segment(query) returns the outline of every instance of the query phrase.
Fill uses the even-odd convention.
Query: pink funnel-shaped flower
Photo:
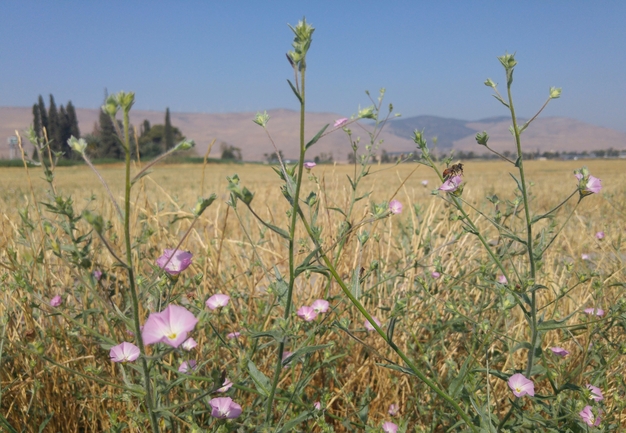
[[[394,404],[391,404],[389,407],[388,411],[389,415],[394,416],[394,417],[398,415],[399,408],[398,405]]]
[[[445,192],[454,192],[458,189],[461,184],[462,180],[461,176],[457,175],[455,175],[450,178],[443,183],[438,189]]]
[[[567,356],[569,353],[566,349],[559,347],[552,347],[550,348],[549,348],[554,354],[558,356],[563,357]]]
[[[590,193],[598,193],[602,190],[602,185],[601,180],[591,175],[590,175],[584,189],[585,192]]]
[[[516,397],[522,397],[526,395],[534,396],[534,386],[533,382],[520,373],[516,373],[510,377],[508,381],[508,385],[513,392]]]
[[[121,344],[114,346],[110,350],[110,357],[111,361],[116,362],[131,362],[137,359],[140,355],[140,351],[138,347],[131,343],[127,342],[120,343]]]
[[[308,322],[314,321],[318,314],[312,307],[308,306],[303,306],[298,309],[297,314],[299,317]]]
[[[503,275],[498,275],[496,280],[497,280],[498,283],[503,284],[507,284],[508,282],[507,278]]]
[[[240,405],[236,403],[229,397],[220,397],[218,398],[212,398],[209,402],[212,408],[211,416],[220,419],[231,419],[236,418],[241,415],[242,409]]]
[[[321,410],[321,402],[317,401],[318,402],[315,402],[313,406],[314,406],[314,409],[318,411]]]
[[[191,252],[181,251],[182,250],[165,249],[164,254],[157,259],[156,264],[167,272],[172,275],[176,275],[185,270],[190,265],[193,256]]]
[[[421,183],[425,188],[428,185],[429,181],[427,180],[422,180]]]
[[[431,277],[434,279],[438,279],[442,276],[441,275],[439,272],[435,271],[434,271],[431,273]]]
[[[600,414],[599,412],[597,417],[593,414],[591,406],[588,405],[584,407],[584,408],[579,414],[585,423],[589,426],[599,426],[599,425],[601,421]]]
[[[233,332],[232,332],[228,334],[227,333],[227,338],[231,339],[235,339],[241,336],[241,333],[237,331]]]
[[[605,238],[605,233],[602,231],[600,231],[595,234],[596,239],[601,240]]]
[[[316,165],[316,163],[314,162],[305,162],[303,165],[305,169],[309,170],[315,167]]]
[[[232,381],[230,381],[227,377],[223,383],[221,388],[217,389],[217,392],[222,393],[223,393],[229,390],[233,385]]]
[[[100,270],[96,270],[92,272],[94,277],[98,282],[100,280],[102,276],[102,272]]]
[[[605,313],[606,312],[602,309],[596,308],[588,308],[584,310],[584,314],[585,313],[589,315],[595,315],[599,317],[602,317]]]
[[[597,387],[587,383],[586,388],[591,391],[590,399],[594,400],[595,401],[602,401],[604,398],[601,390]]]
[[[187,339],[187,333],[193,330],[198,320],[191,312],[182,307],[170,304],[161,313],[151,313],[143,328],[142,333],[143,340],[146,345],[162,342],[176,348]]]
[[[584,253],[582,254],[581,255],[581,259],[584,260],[590,260],[590,258],[589,254]]]
[[[190,361],[186,361],[182,362],[178,369],[179,373],[189,373],[196,369],[197,365],[196,361],[194,360],[188,360]]]
[[[367,331],[373,331],[375,330],[374,326],[370,323],[368,319],[366,319],[364,323],[364,325]],[[376,317],[372,317],[374,321],[379,327],[381,326],[381,322]]]
[[[207,299],[206,304],[206,305],[209,309],[214,310],[221,307],[225,307],[228,303],[230,299],[231,298],[227,295],[218,293],[214,295]]]
[[[402,212],[403,206],[401,202],[397,200],[392,200],[389,204],[389,210],[394,214],[399,214]]]
[[[183,344],[182,343],[182,348],[187,351],[190,351],[198,345],[196,341],[192,338],[188,338],[190,339],[185,340]]]
[[[312,303],[311,307],[318,313],[326,313],[329,309],[330,305],[328,301],[321,299],[317,299]]]
[[[347,123],[349,119],[347,118],[338,118],[334,123],[334,128],[342,127],[343,126]]]
[[[383,423],[382,428],[384,433],[396,433],[398,429],[398,427],[395,423],[388,421],[387,421]]]
[[[49,301],[49,305],[53,307],[57,307],[61,305],[62,303],[62,299],[60,295],[56,295]]]

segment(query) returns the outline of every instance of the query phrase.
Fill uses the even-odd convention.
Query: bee
[[[463,175],[463,165],[462,163],[458,163],[446,168],[443,172],[443,176],[446,180],[456,175]]]

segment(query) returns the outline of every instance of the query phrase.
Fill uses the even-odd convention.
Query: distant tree
[[[37,137],[41,138],[41,117],[40,113],[39,106],[38,104],[34,104],[32,109],[33,117],[33,128]]]
[[[165,125],[159,124],[150,126],[148,130],[143,130],[141,135],[138,140],[139,142],[140,155],[142,159],[151,159],[163,153],[165,145]],[[179,129],[171,126],[172,141],[177,143],[181,141],[185,138]]]
[[[381,163],[389,163],[391,162],[391,158],[384,148],[381,153],[380,160]]]
[[[241,155],[241,149],[237,147],[231,145],[227,143],[222,142],[220,145],[220,149],[222,152],[222,159],[227,159],[236,161],[240,161],[243,159]]]
[[[140,136],[142,136],[150,131],[151,126],[149,120],[145,119],[143,122],[140,133]]]
[[[165,151],[166,151],[174,147],[174,135],[171,123],[170,116],[170,112],[168,107],[166,111],[164,131],[164,139]]]
[[[68,113],[63,105],[60,105],[59,110],[59,124],[58,137],[60,145],[60,149],[64,152],[64,156],[70,158],[73,156],[73,153],[67,142],[71,135],[70,128],[71,130],[70,123]]]
[[[281,160],[284,160],[284,156],[281,150],[279,150],[278,153],[274,152],[270,154],[264,154],[264,158],[265,157],[267,162],[270,163],[275,163],[279,161],[279,155]]]
[[[44,128],[47,132],[48,126],[48,117],[44,101],[41,95],[39,95],[38,99],[38,103],[40,119],[40,123],[41,127],[39,131],[40,135],[40,137],[43,137],[43,132]]]
[[[314,162],[319,164],[320,163],[333,163],[334,158],[332,152],[328,153],[323,152],[319,154],[320,155],[314,157]]]
[[[80,133],[78,125],[78,121],[75,109],[71,101],[68,101],[66,109],[68,118],[69,126],[69,130],[70,136],[73,136],[80,139]]]
[[[116,134],[113,122],[110,116],[102,111],[100,111],[98,127],[95,135],[98,139],[99,142],[95,157],[100,158],[105,158],[122,159],[124,153]]]
[[[353,151],[348,153],[348,163],[351,164],[355,164],[357,160],[357,155],[355,151]]]
[[[53,151],[57,152],[61,152],[63,148],[61,140],[60,121],[59,115],[54,98],[52,94],[50,94],[50,102],[48,114],[48,138],[50,141],[50,146]]]

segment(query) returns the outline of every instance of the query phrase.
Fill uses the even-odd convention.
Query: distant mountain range
[[[416,149],[411,137],[415,129],[422,130],[430,144],[436,136],[438,150],[447,151],[453,148],[467,152],[484,153],[484,148],[475,143],[475,133],[485,130],[490,136],[489,145],[500,152],[507,150],[514,151],[514,142],[509,131],[510,117],[497,117],[471,121],[430,116],[391,119],[379,137],[384,143],[381,148],[391,153],[410,153]],[[252,122],[255,113],[177,113],[171,112],[171,123],[180,129],[186,137],[194,139],[197,143],[196,152],[203,156],[211,140],[217,139],[210,156],[219,157],[219,144],[223,142],[241,148],[244,159],[252,161],[264,160],[264,155],[274,152],[274,148],[262,128]],[[613,148],[626,150],[626,133],[593,125],[569,118],[557,117],[539,117],[522,135],[523,146],[528,151],[575,151],[579,152]],[[298,136],[299,114],[293,110],[280,109],[267,111],[272,116],[267,127],[278,149],[283,151],[286,158],[296,158],[298,154]],[[14,130],[24,131],[32,121],[31,107],[0,107],[0,158],[9,158],[8,137],[14,135]],[[345,161],[351,149],[346,135],[340,130],[326,136],[313,146],[308,153],[311,159],[321,153],[332,153],[336,161]],[[344,116],[334,113],[307,113],[307,137],[312,137],[326,124],[332,125],[335,120]],[[86,134],[92,132],[100,110],[77,108],[80,132]],[[131,114],[131,122],[138,127],[145,118],[153,124],[164,123],[164,112],[133,110]],[[361,147],[370,141],[364,128],[370,128],[366,122],[351,125],[353,137],[361,136]]]

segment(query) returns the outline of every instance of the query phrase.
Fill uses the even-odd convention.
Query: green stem
[[[129,109],[124,109],[124,117],[123,121],[124,131],[124,146],[126,155],[125,190],[124,230],[126,251],[126,257],[130,291],[132,300],[134,327],[135,335],[141,355],[141,363],[143,372],[145,391],[146,389],[145,401],[148,411],[153,432],[159,433],[158,421],[155,413],[150,378],[150,374],[146,358],[145,349],[141,332],[137,291],[135,284],[134,271],[132,263],[132,256],[130,232],[130,196],[131,190],[130,171],[131,161],[129,131]]]

